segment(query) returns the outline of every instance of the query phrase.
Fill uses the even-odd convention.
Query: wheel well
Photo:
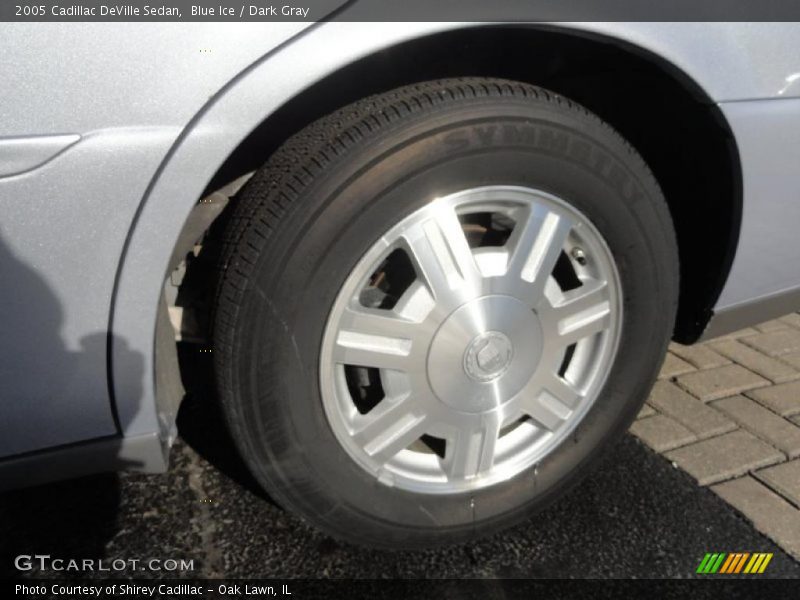
[[[717,107],[697,85],[676,68],[654,55],[617,40],[546,26],[484,26],[438,34],[404,43],[358,60],[312,86],[264,120],[224,162],[208,187],[211,191],[260,166],[287,138],[318,118],[360,98],[411,83],[437,78],[467,76],[501,77],[533,83],[574,99],[612,125],[638,150],[653,171],[666,197],[675,225],[679,248],[681,279],[679,309],[673,338],[684,343],[694,342],[706,327],[730,269],[738,239],[741,212],[741,173],[734,137]]]

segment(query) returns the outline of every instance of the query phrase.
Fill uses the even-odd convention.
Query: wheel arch
[[[444,31],[399,43],[347,64],[300,93],[261,122],[222,164],[207,187],[208,192],[255,168],[286,139],[316,119],[362,97],[426,79],[465,76],[505,77],[541,86],[574,99],[615,127],[645,159],[663,188],[676,227],[681,258],[681,294],[674,339],[689,344],[701,337],[729,274],[738,241],[742,210],[742,177],[736,140],[724,116],[705,90],[685,72],[661,56],[632,43],[598,33],[546,25],[533,26],[497,26]],[[502,56],[528,56],[532,54],[540,58],[533,66],[528,62],[503,62]],[[442,56],[440,60],[423,60],[431,56]]]
[[[684,72],[648,50],[605,35],[552,26],[491,26],[467,27],[450,24],[419,24],[392,37],[373,32],[338,55],[320,60],[300,74],[296,64],[308,62],[319,45],[332,42],[337,37],[322,25],[312,27],[279,51],[260,59],[219,91],[187,126],[153,178],[129,234],[117,276],[112,309],[111,331],[141,352],[152,369],[144,371],[145,381],[135,382],[112,341],[109,352],[114,395],[127,436],[158,429],[166,438],[173,427],[164,401],[156,392],[156,327],[160,295],[169,260],[190,211],[206,193],[260,165],[272,150],[313,120],[360,97],[424,79],[469,75],[517,78],[570,96],[612,124],[641,152],[664,189],[678,230],[683,284],[675,339],[691,343],[702,333],[727,276],[736,247],[741,216],[741,173],[735,141],[727,124],[706,92]],[[653,121],[639,109],[631,110],[644,95],[650,107],[660,106],[660,116],[674,114],[656,127],[641,128],[644,121]],[[704,217],[720,215],[713,245],[697,238]],[[695,150],[679,154],[681,165],[693,168],[688,179],[670,165],[681,146]],[[534,65],[524,60],[502,61],[509,54],[538,57]],[[707,259],[697,268],[688,259],[701,249]],[[681,140],[674,139],[676,120],[683,119]],[[719,183],[709,195],[703,182]],[[701,191],[692,192],[690,182],[702,182]],[[657,86],[648,98],[643,84]],[[133,397],[133,390],[143,390],[144,397]]]

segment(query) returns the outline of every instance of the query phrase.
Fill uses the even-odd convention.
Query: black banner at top
[[[638,21],[800,21],[800,1],[796,0],[303,0],[280,2],[269,0],[127,0],[3,0],[0,4],[0,22],[73,21],[123,22],[132,21],[174,21],[282,22],[290,21],[311,22],[323,20],[356,21],[466,21],[471,22]]]

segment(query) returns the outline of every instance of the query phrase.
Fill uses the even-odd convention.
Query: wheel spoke
[[[578,288],[569,291],[564,294],[564,300],[552,308],[557,322],[557,333],[561,347],[567,346],[607,329],[610,325],[611,314],[608,287],[605,281],[589,280]]]
[[[541,427],[550,431],[556,431],[570,415],[572,410],[578,403],[583,396],[567,382],[553,374],[540,384],[532,383],[520,393],[520,410],[529,416]]]
[[[347,307],[342,315],[340,322],[340,331],[346,331],[350,333],[409,341],[413,341],[421,333],[419,324],[404,318],[389,310]]]
[[[545,379],[542,387],[547,394],[569,410],[575,409],[584,395],[570,383],[558,375],[554,373]]]
[[[522,280],[516,282],[519,286],[531,288],[526,291],[527,296],[538,300],[541,296],[546,282],[553,270],[572,226],[571,221],[566,217],[541,207],[534,207],[530,211],[526,220],[517,224],[512,233],[508,243],[511,249],[506,276],[512,280]]]
[[[599,306],[607,306],[609,302],[608,284],[604,281],[595,279],[589,279],[584,281],[580,287],[564,292],[563,298],[554,308],[560,320]]]
[[[383,336],[344,330],[340,330],[337,336],[332,357],[336,363],[357,366],[408,371],[410,364],[410,355],[412,347],[412,341],[408,339]]]
[[[426,415],[415,401],[412,396],[407,396],[398,400],[384,400],[372,411],[366,415],[361,415],[356,421],[356,431],[353,435],[355,441],[363,447],[366,453],[380,462],[385,462],[402,450],[406,448],[425,433]]]
[[[465,293],[475,289],[480,276],[476,263],[454,208],[444,205],[439,205],[432,209],[430,217],[408,230],[404,235],[414,262],[421,271],[438,303],[457,292]]]
[[[489,413],[475,419],[475,423],[471,426],[467,425],[462,427],[453,441],[448,443],[446,454],[443,466],[449,480],[468,479],[491,469],[494,463],[495,450],[500,428],[497,413]]]

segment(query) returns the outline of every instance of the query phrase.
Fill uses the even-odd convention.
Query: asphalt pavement
[[[100,475],[5,493],[0,498],[0,577],[62,577],[68,573],[29,571],[20,574],[13,567],[13,557],[20,554],[44,554],[67,558],[165,558],[194,560],[194,570],[186,573],[146,571],[136,577],[317,578],[630,578],[691,578],[706,552],[771,552],[775,555],[763,577],[800,577],[800,565],[760,533],[721,499],[628,435],[608,455],[601,467],[561,501],[513,529],[465,545],[421,552],[379,552],[350,546],[328,538],[274,504],[258,488],[239,461],[225,433],[213,401],[196,394],[185,399],[179,420],[180,438],[172,452],[170,471],[164,475],[122,474]]]

